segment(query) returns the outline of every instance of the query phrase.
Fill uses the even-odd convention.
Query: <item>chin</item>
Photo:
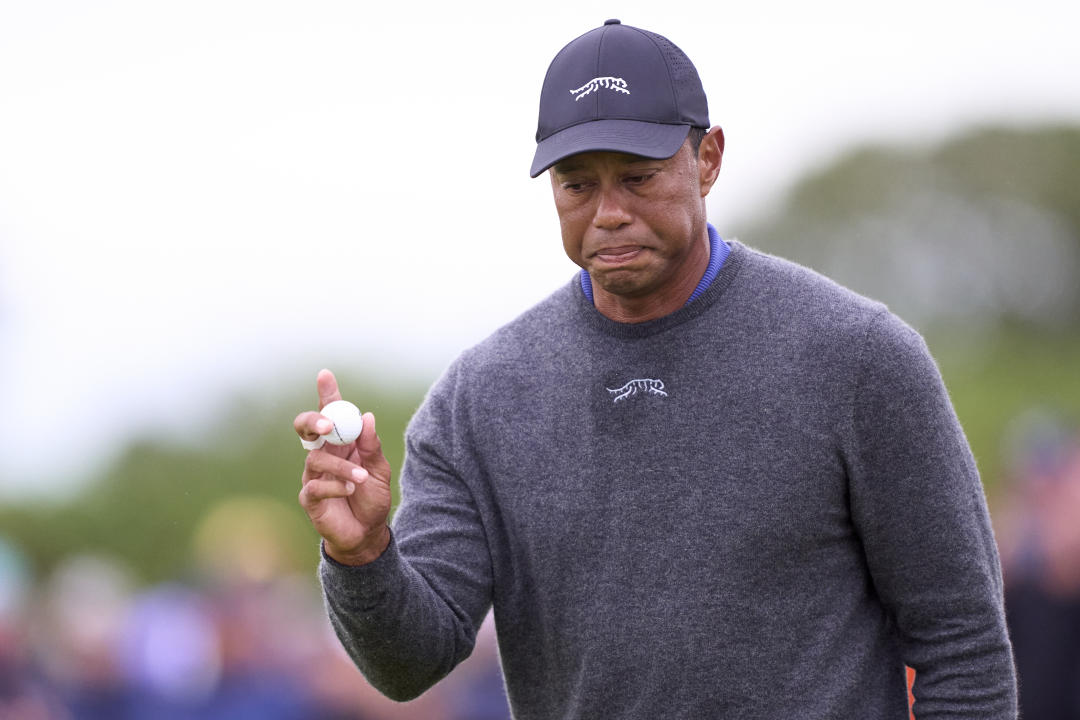
[[[597,285],[608,294],[624,297],[636,297],[648,294],[650,286],[648,280],[628,271],[616,271],[595,275],[591,274]]]

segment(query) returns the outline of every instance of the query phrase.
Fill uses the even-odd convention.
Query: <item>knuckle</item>
[[[323,481],[315,481],[307,485],[302,491],[302,503],[306,509],[312,508],[322,500],[326,498],[326,494]]]

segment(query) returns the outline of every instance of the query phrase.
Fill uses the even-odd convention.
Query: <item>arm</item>
[[[476,632],[490,604],[490,564],[484,535],[468,490],[455,473],[451,461],[454,432],[451,418],[435,416],[452,409],[436,386],[410,426],[408,456],[402,477],[403,501],[390,532],[385,525],[389,509],[389,467],[378,446],[373,417],[365,416],[365,429],[345,458],[317,457],[323,449],[310,453],[300,500],[324,540],[320,574],[329,618],[342,644],[370,682],[391,699],[408,700],[418,696],[446,675],[472,651]],[[365,490],[386,484],[386,508],[369,513]],[[367,474],[354,492],[344,489],[355,471],[352,460]],[[297,420],[297,431],[313,429],[318,419]],[[330,401],[323,394],[320,374],[320,403]]]
[[[852,427],[853,447],[850,456],[850,498],[853,521],[862,541],[874,586],[898,625],[905,661],[916,670],[914,713],[921,720],[936,718],[1016,718],[1016,680],[1004,617],[1000,565],[983,491],[973,459],[937,369],[921,337],[889,313],[881,313],[871,324],[861,349],[861,367],[853,398]]]

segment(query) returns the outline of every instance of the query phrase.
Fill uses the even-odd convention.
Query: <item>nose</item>
[[[632,217],[627,209],[622,189],[617,186],[601,188],[598,194],[598,202],[594,216],[593,225],[600,229],[613,230],[631,222]]]

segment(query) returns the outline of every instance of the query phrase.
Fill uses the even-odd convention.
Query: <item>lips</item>
[[[593,253],[594,260],[605,265],[622,265],[631,262],[638,257],[644,252],[645,248],[639,245],[631,245],[627,246],[619,246],[600,249]]]

